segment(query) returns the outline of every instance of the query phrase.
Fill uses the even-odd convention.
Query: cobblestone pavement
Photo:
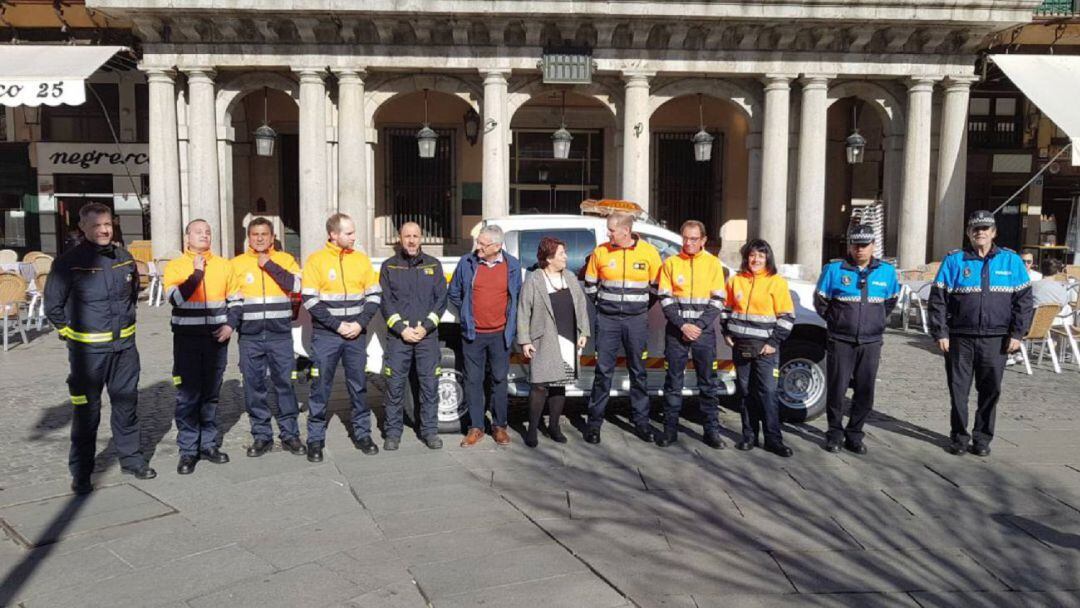
[[[894,331],[888,334],[878,389],[878,408],[869,424],[867,457],[821,451],[823,420],[784,428],[797,457],[786,461],[762,452],[713,451],[700,444],[700,426],[688,421],[680,443],[666,450],[646,445],[614,424],[605,425],[602,446],[589,446],[574,432],[564,447],[542,439],[541,448],[529,451],[515,432],[512,447],[497,450],[490,439],[467,451],[451,436],[442,451],[429,451],[408,434],[400,451],[366,458],[351,447],[339,414],[330,424],[326,463],[314,465],[279,450],[255,460],[242,454],[250,439],[234,349],[222,392],[221,421],[229,465],[200,464],[192,477],[177,476],[167,311],[140,309],[139,344],[143,367],[140,400],[144,450],[152,454],[159,478],[143,482],[120,476],[105,422],[99,436],[97,491],[83,500],[69,495],[66,464],[71,406],[67,399],[65,346],[48,332],[0,356],[0,511],[5,537],[0,543],[0,606],[316,606],[397,607],[519,606],[528,601],[577,608],[629,606],[1080,606],[1080,417],[1080,374],[1073,365],[1057,376],[1045,364],[1029,377],[1016,367],[1007,370],[993,455],[986,460],[945,454],[948,402],[942,361],[927,337]],[[725,426],[736,427],[737,415],[724,412]]]

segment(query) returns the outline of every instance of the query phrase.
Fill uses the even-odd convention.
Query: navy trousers
[[[626,316],[598,314],[595,342],[597,361],[594,371],[594,379],[589,407],[588,422],[590,430],[599,430],[602,424],[609,399],[612,380],[620,350],[624,353],[631,386],[630,397],[632,412],[632,423],[637,426],[649,424],[649,404],[645,363],[647,357],[648,323],[648,313]]]
[[[410,390],[409,377],[411,369],[415,366],[419,388],[418,400],[420,405],[419,433],[421,437],[436,435],[438,431],[438,381],[437,372],[441,357],[437,333],[432,333],[418,343],[409,343],[392,336],[387,336],[387,350],[384,356],[384,368],[383,372],[386,382],[386,394],[385,405],[386,417],[385,428],[386,436],[400,438],[404,428],[404,401],[405,391]]]
[[[490,405],[492,413],[492,426],[507,427],[508,388],[507,379],[509,372],[509,363],[510,351],[506,344],[504,333],[500,331],[492,333],[478,333],[473,341],[463,340],[463,349],[465,384],[464,390],[470,417],[470,428],[484,429],[485,413],[486,408],[484,390],[486,374],[490,372],[491,380]]]
[[[273,335],[270,339],[241,337],[239,341],[240,369],[243,376],[246,409],[250,419],[252,436],[257,441],[271,441],[273,437],[271,422],[272,413],[268,403],[267,371],[277,397],[279,436],[283,440],[299,437],[298,421],[298,405],[291,379],[295,368],[291,334]]]
[[[748,359],[740,358],[737,351],[734,355],[743,439],[756,442],[763,425],[765,444],[769,446],[777,446],[782,444],[782,436],[779,418],[779,407],[776,395],[779,353]]]
[[[135,346],[112,352],[93,352],[69,342],[68,350],[70,373],[67,380],[73,407],[69,469],[75,479],[88,479],[94,468],[97,432],[100,422],[102,390],[108,389],[111,409],[110,420],[114,445],[122,467],[137,469],[145,463],[140,447],[140,434],[137,413],[137,393],[140,370],[139,354]]]
[[[219,445],[217,414],[222,378],[227,364],[228,342],[220,343],[212,335],[196,335],[174,334],[174,383],[177,387],[175,418],[177,427],[177,442],[181,456],[195,456],[202,450],[213,449]]]
[[[976,445],[988,446],[993,438],[997,405],[1001,392],[1001,384],[1007,357],[1006,348],[1009,340],[1008,336],[976,336],[950,335],[950,347],[946,357],[946,370],[951,400],[951,440],[967,443],[973,439]],[[975,418],[971,434],[967,431],[969,414],[968,402],[973,379],[978,394]]]
[[[665,345],[666,370],[664,387],[665,407],[665,429],[672,430],[677,428],[683,401],[682,393],[687,361],[692,358],[699,391],[698,403],[704,418],[703,430],[707,433],[719,431],[720,427],[718,415],[720,386],[715,368],[716,362],[716,337],[715,330],[710,328],[702,332],[699,338],[692,342],[684,341],[681,330],[668,324]]]
[[[827,376],[828,380],[826,409],[828,424],[827,439],[839,441],[843,439],[856,444],[862,442],[864,435],[863,426],[873,407],[875,391],[876,376],[878,371],[882,341],[859,344],[831,339],[827,343]],[[849,384],[853,386],[853,395],[848,423],[846,429],[843,425],[843,410],[844,398]]]
[[[312,382],[307,425],[308,431],[307,440],[309,444],[325,442],[327,418],[327,404],[329,400],[338,363],[343,365],[351,406],[353,439],[358,440],[371,435],[371,412],[366,400],[366,357],[367,337],[364,333],[355,339],[348,340],[336,334],[320,331],[312,333],[312,360],[315,368],[319,370],[319,376]]]

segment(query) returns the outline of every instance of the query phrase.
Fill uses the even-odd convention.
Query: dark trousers
[[[195,456],[202,450],[209,450],[218,446],[217,411],[223,374],[227,364],[228,342],[220,343],[212,335],[194,335],[174,334],[173,348],[174,362],[174,383],[177,387],[175,418],[180,456]]]
[[[688,343],[684,340],[680,329],[668,324],[665,342],[666,373],[664,386],[665,406],[665,427],[669,430],[676,430],[683,400],[682,393],[684,385],[685,370],[688,359],[692,358],[699,391],[698,403],[704,418],[703,430],[707,433],[720,431],[718,415],[720,386],[716,371],[716,332],[711,328],[703,332],[697,340]]]
[[[116,352],[93,352],[69,342],[68,350],[70,370],[67,382],[73,405],[69,470],[74,478],[89,478],[94,468],[97,432],[100,420],[102,390],[108,388],[111,408],[110,420],[113,442],[123,468],[140,468],[145,462],[140,449],[140,433],[137,414],[137,392],[140,373],[139,353],[134,346]]]
[[[409,377],[411,369],[415,366],[419,389],[418,399],[420,407],[419,434],[424,438],[438,433],[438,382],[437,371],[441,358],[441,354],[437,334],[433,333],[417,343],[409,343],[393,336],[387,336],[387,350],[384,356],[384,368],[383,373],[386,381],[385,410],[386,414],[385,431],[387,437],[401,437],[404,427],[404,400],[405,392],[410,389]]]
[[[338,335],[325,332],[314,332],[312,338],[312,361],[319,374],[313,382],[311,387],[307,429],[308,444],[325,442],[327,418],[327,407],[339,362],[343,365],[348,393],[350,398],[354,440],[370,436],[371,424],[370,409],[366,401],[366,356],[367,338],[364,333],[355,339],[348,340]]]
[[[603,422],[619,351],[624,353],[631,386],[630,395],[632,423],[636,426],[649,424],[649,404],[645,363],[647,357],[648,321],[647,312],[639,315],[625,316],[598,314],[595,341],[597,361],[594,371],[594,379],[589,407],[588,424],[590,429],[599,430]]]
[[[949,351],[946,355],[946,371],[951,400],[951,440],[968,443],[973,437],[975,445],[987,446],[993,438],[997,404],[1000,396],[1000,388],[1007,357],[1006,349],[1009,340],[1008,336],[974,336],[950,335]],[[978,395],[976,411],[972,434],[968,434],[968,401],[973,378]]]
[[[463,348],[465,383],[465,396],[468,406],[470,418],[470,428],[484,429],[485,411],[484,387],[487,373],[491,375],[490,405],[492,413],[492,426],[507,427],[507,417],[509,360],[510,351],[506,344],[504,333],[500,331],[493,333],[478,333],[473,341],[463,340]]]
[[[880,341],[860,344],[831,339],[827,343],[827,400],[826,409],[828,424],[827,439],[837,441],[844,439],[852,443],[860,443],[864,438],[863,426],[873,407],[876,377],[878,369],[882,344]],[[849,385],[854,386],[849,419],[846,430],[843,425],[843,412],[844,398]]]
[[[243,337],[239,340],[239,365],[244,381],[244,390],[246,409],[250,419],[252,436],[258,441],[271,441],[273,436],[271,421],[272,414],[268,402],[267,371],[277,397],[279,434],[282,440],[299,437],[298,421],[298,405],[291,379],[295,367],[291,335],[285,333],[283,337],[274,336],[270,339],[247,339]]]
[[[734,357],[739,398],[743,440],[756,441],[763,424],[765,445],[774,446],[782,444],[782,437],[776,392],[778,372],[778,352],[768,356],[761,356],[751,359],[740,358],[736,350]]]

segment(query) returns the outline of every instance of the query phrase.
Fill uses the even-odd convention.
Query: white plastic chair
[[[3,348],[5,352],[9,349],[9,336],[13,333],[18,333],[23,343],[28,344],[28,339],[25,330],[22,306],[26,301],[27,283],[21,276],[5,273],[0,275],[0,328],[2,335]]]
[[[1061,368],[1055,348],[1056,347],[1051,330],[1054,320],[1061,311],[1062,306],[1055,304],[1041,305],[1035,310],[1030,330],[1021,342],[1020,350],[1027,374],[1033,375],[1028,350],[1028,345],[1038,342],[1040,346],[1038,363],[1041,363],[1043,357],[1048,350],[1055,373],[1061,374]]]
[[[35,277],[35,291],[31,296],[30,302],[28,308],[26,323],[26,328],[30,329],[34,324],[37,331],[41,331],[44,324],[45,318],[44,290],[48,275],[42,274]]]
[[[18,262],[18,257],[17,253],[13,250],[9,249],[2,249],[0,252],[0,264],[14,264]]]

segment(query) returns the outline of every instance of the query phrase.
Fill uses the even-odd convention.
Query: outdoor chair
[[[1061,369],[1056,352],[1051,327],[1063,307],[1056,304],[1046,304],[1035,309],[1031,327],[1028,333],[1021,342],[1020,350],[1027,375],[1033,375],[1028,350],[1028,346],[1038,342],[1040,346],[1038,363],[1041,363],[1043,357],[1048,349],[1055,373],[1061,373]]]
[[[37,256],[46,255],[40,251],[30,251],[25,254],[22,261],[25,263],[32,263]]]
[[[127,247],[128,251],[136,261],[148,262],[152,260],[152,243],[148,240],[136,240],[130,242]]]
[[[151,281],[149,298],[149,302],[154,306],[161,306],[165,302],[163,280],[165,267],[171,260],[182,256],[182,253],[176,250],[167,252],[160,258],[153,260],[153,271],[151,274]]]
[[[13,250],[9,249],[0,250],[0,264],[13,264],[18,262],[18,257],[17,253]]]
[[[927,311],[927,303],[934,276],[927,279],[925,270],[915,270],[899,271],[902,288],[900,296],[901,304],[901,317],[903,330],[908,332],[910,323],[910,316],[913,311],[917,312],[923,329],[923,333],[929,334]],[[928,281],[917,289],[913,289],[908,283],[912,281]]]
[[[33,323],[37,331],[41,330],[44,324],[45,318],[45,312],[44,295],[48,274],[37,274],[34,281],[36,291],[32,296],[29,303],[26,324],[28,330]]]
[[[24,345],[29,343],[25,331],[23,319],[22,307],[26,302],[27,283],[21,276],[11,273],[1,273],[0,278],[0,325],[3,335],[3,348],[5,352],[9,349],[9,336],[17,331]]]
[[[46,254],[39,254],[31,263],[34,268],[36,275],[44,275],[50,273],[54,258]]]
[[[1080,265],[1067,265],[1064,271],[1068,277],[1073,279],[1080,280]]]

